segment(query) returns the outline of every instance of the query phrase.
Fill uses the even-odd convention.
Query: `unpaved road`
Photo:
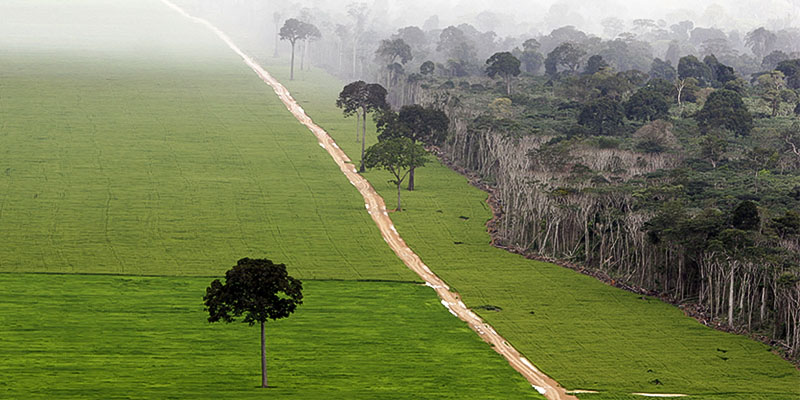
[[[388,214],[383,200],[365,178],[359,174],[349,158],[323,129],[314,123],[292,97],[286,88],[276,80],[250,57],[240,50],[226,34],[204,19],[192,16],[168,0],[161,1],[169,7],[195,22],[204,25],[214,32],[266,83],[271,86],[290,112],[317,137],[319,143],[331,156],[344,174],[363,196],[367,210],[377,225],[384,239],[399,258],[425,281],[427,285],[434,289],[444,305],[451,313],[467,323],[485,341],[493,345],[493,349],[507,359],[511,366],[523,375],[539,392],[551,400],[572,399],[577,400],[577,397],[570,395],[554,380],[540,371],[513,347],[488,324],[466,307],[456,292],[451,291],[444,281],[434,274],[406,244],[397,232]]]

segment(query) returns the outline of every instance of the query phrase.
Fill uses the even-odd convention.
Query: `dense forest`
[[[476,25],[441,26],[434,15],[421,26],[391,27],[377,23],[368,6],[353,2],[345,15],[332,15],[307,7],[293,14],[248,0],[224,11],[241,24],[243,14],[249,23],[238,28],[249,31],[277,56],[288,56],[289,49],[279,31],[289,17],[312,26],[317,32],[296,44],[301,69],[318,66],[347,81],[361,79],[385,86],[395,112],[416,105],[444,112],[449,120],[448,134],[423,137],[428,148],[453,165],[475,174],[489,187],[503,214],[493,227],[494,244],[517,251],[580,265],[607,276],[615,284],[639,291],[655,292],[688,310],[705,324],[762,338],[796,360],[800,352],[800,54],[800,29],[759,27],[746,32],[698,26],[693,21],[603,19],[603,38],[568,25],[545,34],[500,37],[491,29],[503,23],[489,11],[476,18]],[[212,1],[205,3],[206,13],[219,11]]]

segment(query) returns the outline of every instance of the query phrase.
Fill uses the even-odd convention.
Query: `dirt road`
[[[238,48],[226,34],[204,19],[192,16],[176,5],[167,0],[161,1],[169,7],[195,22],[205,26],[214,32],[266,83],[271,86],[290,112],[315,135],[319,143],[331,156],[341,170],[362,195],[365,201],[365,207],[377,225],[384,239],[401,260],[424,280],[428,286],[435,290],[444,306],[454,315],[464,321],[485,341],[493,345],[494,350],[505,357],[513,368],[520,372],[533,386],[540,393],[551,400],[572,399],[578,400],[575,396],[570,395],[554,380],[540,371],[514,348],[489,325],[465,306],[457,293],[451,291],[445,282],[435,275],[405,243],[396,230],[388,214],[383,200],[365,178],[360,175],[348,157],[325,131],[311,120],[292,97],[287,89],[276,80],[250,57]]]

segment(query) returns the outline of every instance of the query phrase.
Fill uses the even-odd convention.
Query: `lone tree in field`
[[[402,211],[401,200],[401,185],[412,169],[424,166],[427,161],[427,153],[423,147],[419,144],[406,137],[396,137],[385,141],[381,141],[367,149],[366,156],[366,165],[370,168],[379,168],[388,171],[393,175],[394,179],[389,181],[397,186],[397,211]]]
[[[509,52],[498,52],[491,56],[486,62],[487,65],[486,72],[490,78],[494,78],[498,75],[504,79],[506,86],[507,95],[511,96],[511,78],[518,76],[521,72],[520,68],[521,62]]]
[[[288,275],[284,264],[274,264],[271,260],[243,258],[231,269],[226,272],[225,283],[215,279],[207,289],[204,298],[206,309],[209,313],[208,321],[212,323],[222,321],[229,323],[234,322],[236,318],[244,316],[242,321],[251,325],[261,323],[261,345],[262,387],[268,387],[266,367],[265,336],[265,322],[269,319],[275,320],[288,317],[302,302],[302,285],[300,281]]]
[[[294,18],[290,19],[286,20],[279,33],[280,39],[289,41],[292,49],[291,54],[291,59],[290,80],[294,80],[294,66],[296,42],[322,37],[317,27],[312,24],[304,22]]]
[[[387,109],[389,106],[386,100],[387,92],[385,88],[378,84],[369,84],[359,80],[346,85],[341,92],[336,102],[336,106],[343,109],[344,116],[349,116],[355,114],[362,117],[362,136],[361,140],[362,148],[362,154],[360,168],[360,172],[366,171],[365,162],[365,147],[366,125],[366,118],[368,113],[380,110]]]

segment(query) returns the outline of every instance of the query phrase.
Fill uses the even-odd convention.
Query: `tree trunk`
[[[267,388],[268,386],[267,374],[266,363],[265,340],[265,323],[263,320],[261,323],[261,354],[262,384],[262,388]]]
[[[360,125],[361,116],[359,111],[356,111],[356,133],[355,137],[356,139],[356,143],[360,142],[359,141]]]
[[[590,247],[589,224],[589,214],[587,211],[586,216],[584,223],[584,258],[585,256],[584,262],[589,265],[591,261],[590,256]]]
[[[756,171],[754,175],[754,192],[757,193],[759,192],[759,181],[758,176],[760,171],[757,168]]]
[[[365,147],[366,125],[366,120],[367,110],[362,108],[362,128],[361,155],[360,172],[362,173],[366,171],[364,157],[365,159]]]
[[[279,46],[279,26],[276,22],[275,35],[275,44],[273,56],[274,58],[278,58],[279,56],[278,48]]]
[[[409,172],[409,181],[408,185],[407,190],[412,191],[415,189],[414,178],[415,172],[415,168],[411,168]]]
[[[302,71],[304,70],[306,51],[307,45],[308,47],[308,43],[307,41],[303,41],[302,43],[302,47],[300,65],[300,70]]]
[[[294,78],[293,69],[294,71],[295,51],[295,42],[292,42],[292,50],[290,68],[290,80],[293,80]]]
[[[508,77],[506,77],[507,94],[510,98],[511,94],[511,80],[510,76]]]
[[[309,50],[311,42],[307,40],[304,45],[304,58],[308,57],[309,61],[306,65],[306,70],[311,70],[311,61],[310,50]]]
[[[342,52],[343,54],[342,47],[342,43],[341,39],[338,43],[337,49],[338,61],[338,66],[337,71],[341,73],[342,72]]]
[[[733,315],[734,305],[734,286],[735,268],[730,271],[730,280],[728,306],[728,324],[730,328],[734,327]]]
[[[402,211],[401,202],[401,186],[402,182],[398,179],[397,190],[397,207],[396,211]]]

